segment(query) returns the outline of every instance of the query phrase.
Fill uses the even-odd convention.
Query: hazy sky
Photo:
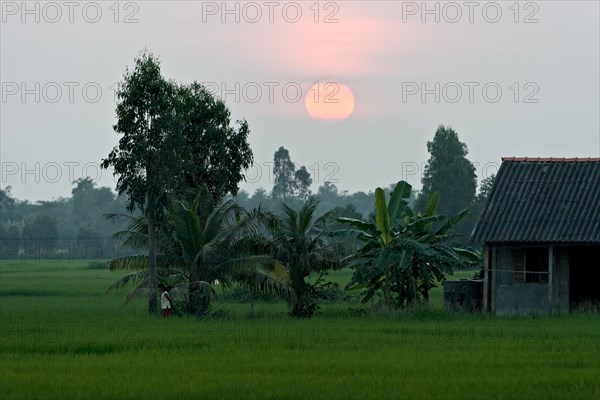
[[[468,146],[470,160],[477,164],[479,177],[495,172],[502,156],[600,157],[599,1],[467,2],[336,1],[208,2],[195,1],[71,2],[1,2],[1,139],[2,187],[9,185],[18,199],[47,200],[70,195],[72,180],[89,175],[101,185],[115,188],[112,173],[98,170],[100,162],[120,138],[113,132],[116,84],[139,51],[146,47],[161,57],[164,76],[183,82],[203,81],[229,104],[233,119],[247,118],[252,132],[250,138],[256,164],[243,188],[251,192],[259,186],[271,190],[270,164],[278,146],[287,147],[294,162],[308,167],[315,181],[313,191],[327,179],[335,182],[340,190],[367,191],[405,178],[419,188],[421,170],[428,157],[426,146],[440,123],[453,127]],[[344,83],[352,90],[356,105],[350,118],[339,121],[315,120],[308,115],[303,101],[314,82]]]

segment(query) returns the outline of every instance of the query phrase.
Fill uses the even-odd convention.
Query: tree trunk
[[[295,267],[291,272],[291,279],[292,277],[291,285],[296,295],[296,302],[293,304],[291,314],[294,316],[301,316],[304,303],[306,300],[305,298],[306,284],[300,267]]]
[[[204,315],[209,311],[210,303],[210,294],[206,294],[198,282],[193,282],[188,285],[188,305],[190,314],[191,314],[197,317],[200,317]]]
[[[149,314],[158,314],[157,284],[157,267],[156,242],[155,211],[155,200],[149,195],[147,212],[148,230],[148,244],[149,266],[148,270],[149,278]]]
[[[424,288],[422,292],[423,298],[423,302],[424,304],[428,304],[429,300],[429,288]]]
[[[407,305],[409,306],[413,306],[417,298],[417,291],[416,284],[415,280],[413,276],[410,276],[408,280],[408,290]]]
[[[384,301],[385,305],[389,310],[391,307],[391,283],[392,285],[391,278],[391,263],[388,263],[385,274],[384,295]]]

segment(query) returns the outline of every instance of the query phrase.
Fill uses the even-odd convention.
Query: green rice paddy
[[[600,399],[600,317],[596,312],[557,316],[502,317],[450,312],[443,309],[441,289],[434,291],[429,308],[391,314],[376,311],[354,300],[323,303],[317,316],[308,320],[296,320],[287,315],[287,304],[280,302],[233,303],[221,300],[214,303],[214,316],[201,319],[186,317],[159,318],[149,316],[143,301],[124,308],[121,304],[124,292],[105,294],[105,290],[120,275],[105,270],[89,269],[87,261],[3,261],[0,268],[0,399],[70,398],[95,399],[241,398],[246,399],[398,399],[402,398],[479,399]],[[341,271],[327,277],[343,286],[350,277],[350,271]],[[457,276],[470,276],[473,272],[463,272]]]

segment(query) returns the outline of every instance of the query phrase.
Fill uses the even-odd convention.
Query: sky
[[[426,145],[441,123],[454,129],[469,148],[468,158],[476,165],[479,180],[496,172],[503,156],[556,157],[600,157],[600,1],[471,2],[337,1],[206,2],[196,1],[1,2],[0,59],[1,97],[0,132],[1,183],[19,200],[49,200],[70,196],[73,180],[89,176],[100,186],[115,188],[116,177],[98,166],[120,139],[112,128],[115,121],[115,88],[138,53],[146,47],[160,58],[164,77],[182,82],[200,81],[227,103],[233,120],[247,119],[255,162],[240,187],[252,193],[259,186],[271,191],[273,153],[281,146],[287,147],[294,162],[307,167],[313,178],[313,190],[330,180],[343,192],[369,191],[405,179],[418,189],[428,155]],[[332,102],[345,106],[346,118],[328,114]],[[307,95],[323,112],[307,109]]]

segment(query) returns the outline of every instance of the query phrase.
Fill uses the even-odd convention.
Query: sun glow
[[[329,82],[319,82],[312,85],[308,91],[305,100],[305,107],[308,113],[313,119],[330,120],[343,120],[347,118],[352,114],[355,104],[354,96],[351,90],[347,85],[331,81]]]

